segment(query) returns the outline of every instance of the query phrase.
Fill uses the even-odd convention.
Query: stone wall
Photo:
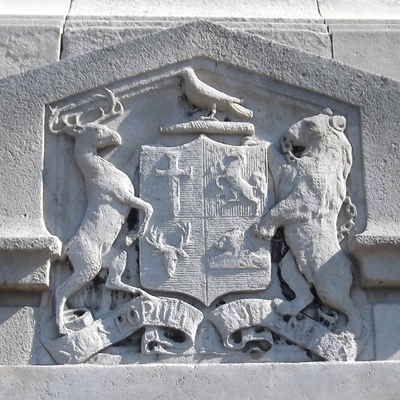
[[[335,0],[203,1],[55,0],[0,1],[0,208],[0,394],[8,398],[135,397],[148,398],[233,398],[397,398],[400,363],[400,243],[398,189],[400,170],[398,132],[400,95],[400,2],[387,0]]]
[[[255,1],[225,1],[217,3],[206,0],[199,3],[164,1],[131,2],[118,0],[101,2],[89,0],[41,0],[10,2],[2,0],[0,18],[1,51],[0,56],[0,75],[5,76],[99,48],[123,42],[144,34],[168,28],[184,22],[201,19],[219,23],[229,28],[256,34],[275,41],[326,57],[330,57],[361,69],[396,79],[400,77],[398,69],[400,5],[396,1],[386,0],[353,1],[313,0]]]

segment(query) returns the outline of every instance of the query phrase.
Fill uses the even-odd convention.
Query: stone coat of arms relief
[[[355,284],[353,266],[345,244],[358,215],[347,184],[353,161],[352,147],[346,135],[347,117],[323,106],[312,112],[301,111],[303,117],[269,138],[268,127],[252,122],[263,109],[250,109],[249,101],[235,84],[218,84],[223,78],[213,78],[195,65],[185,65],[158,77],[100,88],[83,98],[66,100],[49,106],[47,112],[47,134],[65,142],[59,146],[59,157],[65,156],[75,174],[74,180],[83,192],[86,207],[68,237],[64,236],[62,254],[54,269],[54,312],[42,334],[42,342],[57,363],[95,362],[102,357],[117,357],[120,362],[178,362],[185,359],[222,362],[356,360],[370,336],[370,323],[362,292]],[[166,95],[176,93],[177,104],[165,106],[179,110],[172,116],[155,112],[143,115],[159,128],[134,144],[125,139],[135,137],[131,130],[140,130],[129,117],[135,113],[135,96],[147,96],[153,88],[166,88],[163,101],[173,103]],[[151,96],[140,101],[151,106]]]

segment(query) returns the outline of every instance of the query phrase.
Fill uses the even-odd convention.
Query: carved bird
[[[208,110],[207,115],[202,119],[215,119],[215,114],[219,111],[231,111],[240,117],[249,119],[253,117],[253,113],[251,110],[247,109],[240,105],[243,101],[243,99],[236,98],[228,95],[206,84],[199,79],[192,68],[185,68],[177,74],[182,77],[184,81],[185,93],[190,103],[199,108]]]

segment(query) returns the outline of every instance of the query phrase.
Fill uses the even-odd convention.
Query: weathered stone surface
[[[386,0],[342,1],[323,0],[211,3],[142,2],[77,0],[36,2],[4,2],[0,22],[0,76],[19,74],[0,80],[0,189],[0,365],[0,398],[133,397],[154,398],[238,398],[397,398],[399,393],[400,315],[400,236],[398,115],[400,90],[398,67],[399,6]],[[27,364],[83,363],[93,365],[36,368]],[[224,27],[196,22],[198,18],[211,19]],[[360,70],[314,55],[319,55],[357,66]],[[325,363],[320,360],[347,360],[347,363]]]
[[[229,2],[216,3],[210,0],[204,0],[199,3],[189,2],[182,0],[176,1],[170,0],[161,2],[152,0],[150,1],[142,1],[133,3],[128,0],[110,0],[106,2],[99,3],[92,0],[73,0],[70,12],[70,16],[81,15],[100,15],[104,16],[117,15],[127,16],[132,15],[146,17],[150,15],[158,17],[185,17],[208,18],[252,17],[259,18],[320,18],[318,11],[316,2],[313,0],[304,0],[298,1],[292,0],[276,1],[278,0],[244,2],[237,0],[233,0]]]
[[[375,235],[364,234],[355,237],[350,243],[349,247],[351,251],[357,258],[360,264],[361,277],[360,275],[361,282],[364,287],[397,287],[400,283],[400,272],[398,268],[394,267],[397,263],[400,253],[400,244],[397,236]]]
[[[397,304],[376,304],[373,309],[376,334],[375,338],[376,360],[400,360],[400,306]]]
[[[317,1],[321,17],[328,19],[338,18],[345,19],[372,19],[376,20],[383,19],[398,19],[400,16],[400,6],[398,2],[389,0],[353,0],[349,1],[345,0],[319,0]]]
[[[35,15],[40,16],[65,16],[68,12],[71,4],[71,0],[22,0],[17,2],[2,0],[0,2],[1,15],[25,15],[31,16]]]
[[[378,74],[400,80],[400,74],[398,66],[399,62],[400,42],[400,24],[388,24],[384,25],[370,24],[343,24],[339,25],[330,23],[329,28],[332,33],[333,57],[338,60],[362,69]]]
[[[0,364],[5,365],[20,365],[35,364],[39,362],[38,355],[39,355],[38,348],[42,347],[39,339],[38,318],[39,315],[38,308],[24,307],[0,307]]]
[[[380,398],[393,399],[397,398],[399,389],[400,362],[387,362],[295,364],[267,364],[261,365],[251,364],[247,365],[245,374],[243,365],[185,365],[171,366],[159,365],[137,366],[84,366],[54,367],[0,367],[1,386],[0,395],[4,397],[24,399],[57,397],[59,400],[91,396],[99,398],[117,397],[123,399],[132,398],[132,392],[135,397],[145,399],[158,398],[168,400],[183,398],[209,399],[211,395],[220,399],[240,398],[263,399],[267,398],[289,400],[295,398],[351,398],[355,400],[373,400]]]
[[[33,17],[18,18],[7,18],[0,16],[0,77],[22,72],[26,70],[53,62],[58,61],[60,53],[60,42],[64,20],[47,18],[38,19]]]
[[[188,19],[171,18],[158,18],[140,17],[134,18],[108,17],[83,17],[78,15],[69,17],[65,26],[65,33],[63,37],[63,47],[62,58],[82,54],[89,51],[131,40],[139,36],[176,26]],[[214,21],[230,29],[238,30],[259,35],[274,41],[327,57],[331,57],[331,43],[326,26],[320,20],[299,20],[293,19],[289,20],[281,19],[273,20],[269,15],[267,19],[258,18],[253,21],[249,22],[236,18],[215,19]]]
[[[313,53],[325,57],[331,57],[332,50],[331,49],[331,41],[329,36],[324,32],[316,32],[293,25],[291,29],[280,29],[277,27],[273,29],[259,29],[255,28],[246,30],[247,32],[259,35],[282,44]]]
[[[337,360],[357,358],[357,350],[371,360],[371,321],[368,315],[368,295],[356,286],[372,280],[359,247],[371,240],[386,240],[390,252],[397,251],[399,205],[395,193],[400,165],[396,162],[397,104],[400,84],[327,59],[209,23],[194,22],[29,71],[0,81],[4,102],[0,104],[2,185],[13,183],[13,191],[6,191],[2,199],[3,247],[13,255],[22,252],[46,251],[47,263],[55,260],[52,286],[56,302],[44,304],[47,325],[42,340],[58,362],[83,362],[100,350],[106,352],[95,359],[116,363],[193,360],[200,355],[230,361],[294,361],[323,358]],[[238,323],[223,316],[233,341],[243,342],[244,353],[222,345],[219,333],[225,330],[209,317],[212,309],[223,310],[226,302],[238,312]],[[351,261],[339,244],[348,233],[352,238],[351,250],[359,257],[361,270],[353,281]],[[161,127],[190,123],[190,137],[159,131]],[[281,229],[290,251],[274,250],[272,244]],[[386,284],[396,279],[389,259],[384,267]],[[28,280],[17,283],[29,291],[35,282]],[[380,166],[384,159],[392,160],[390,171]],[[158,297],[159,290],[179,299]],[[139,218],[131,217],[131,209],[141,210]],[[134,177],[141,156],[141,176]],[[130,245],[139,239],[140,252]],[[255,130],[243,129],[245,119]],[[23,138],[18,134],[23,125],[27,129]],[[212,139],[198,136],[203,129]],[[313,301],[316,292],[323,306]],[[112,346],[128,336],[122,346]],[[46,193],[42,200],[42,177]],[[376,246],[375,254],[387,249]],[[363,293],[353,299],[353,290]],[[12,106],[16,114],[5,112]],[[108,267],[108,277],[101,269]]]

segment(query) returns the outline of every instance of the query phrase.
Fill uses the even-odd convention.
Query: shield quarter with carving
[[[148,289],[183,293],[196,298],[207,305],[220,296],[229,292],[263,290],[270,282],[270,255],[264,244],[255,238],[252,231],[253,222],[262,214],[267,201],[267,146],[263,144],[252,146],[233,146],[220,143],[201,135],[198,139],[178,147],[142,146],[140,166],[140,182],[141,198],[151,203],[154,211],[146,236],[140,239],[140,274],[142,285]]]

